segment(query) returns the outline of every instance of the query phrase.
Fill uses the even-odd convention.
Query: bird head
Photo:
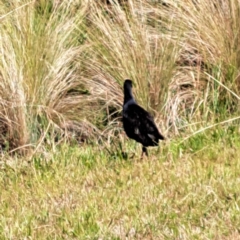
[[[126,79],[124,82],[124,88],[130,88],[128,87],[132,88],[133,83],[132,82],[130,79]]]

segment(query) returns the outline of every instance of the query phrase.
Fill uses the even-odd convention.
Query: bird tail
[[[165,138],[160,132],[159,134],[159,139],[161,140],[165,140]]]

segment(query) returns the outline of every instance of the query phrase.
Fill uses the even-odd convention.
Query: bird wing
[[[126,132],[129,137],[134,139],[139,142],[146,145],[150,145],[154,142],[158,142],[158,138],[163,140],[164,138],[159,132],[157,128],[151,115],[145,110],[140,106],[135,103],[136,104],[131,104],[126,107],[123,112],[123,117],[124,127]]]

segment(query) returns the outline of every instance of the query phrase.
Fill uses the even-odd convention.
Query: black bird
[[[164,138],[156,126],[154,122],[153,118],[149,113],[136,103],[132,93],[132,80],[126,79],[124,83],[124,93],[123,116],[123,127],[126,133],[129,138],[133,139],[142,144],[142,158],[144,153],[148,156],[147,146],[157,146],[159,140],[164,140]]]

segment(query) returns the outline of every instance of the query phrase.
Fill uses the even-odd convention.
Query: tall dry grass
[[[152,17],[150,22],[148,16],[151,16],[154,7],[142,1],[130,1],[122,5],[116,3],[111,5],[97,4],[93,1],[91,7],[91,11],[88,17],[91,27],[88,28],[88,38],[92,45],[90,51],[91,58],[88,63],[89,67],[89,72],[92,73],[92,81],[88,84],[92,86],[96,83],[96,88],[93,87],[93,93],[100,96],[107,92],[111,95],[113,104],[120,108],[122,104],[122,86],[124,79],[129,78],[134,81],[134,86],[137,90],[135,94],[139,102],[151,110],[160,111],[164,105],[164,101],[167,95],[169,79],[173,76],[175,62],[178,56],[179,46],[171,40],[171,34],[167,35],[161,32],[163,28],[158,21],[158,16]],[[101,91],[97,87],[101,83]],[[112,86],[113,90],[108,84]]]
[[[190,123],[199,121],[204,124],[207,122],[215,122],[224,119],[232,118],[233,115],[239,114],[239,88],[240,60],[239,55],[240,27],[239,23],[240,5],[239,1],[232,0],[224,1],[195,1],[187,0],[185,1],[169,1],[169,14],[173,16],[174,22],[173,27],[176,29],[181,28],[184,32],[184,36],[181,40],[181,52],[179,60],[178,74],[180,77],[175,79],[172,89],[178,89],[176,82],[186,82],[192,87],[177,94],[170,95],[173,100],[170,105],[176,105],[174,115],[181,116],[181,112],[189,111],[188,118]]]
[[[140,0],[116,1],[75,0],[69,1],[7,1],[2,0],[0,4],[1,20],[0,59],[1,123],[1,146],[7,149],[23,149],[28,146],[40,146],[47,141],[53,142],[57,133],[61,135],[64,131],[75,131],[79,134],[85,131],[87,135],[96,133],[100,136],[99,127],[103,130],[103,136],[112,135],[116,130],[121,132],[120,120],[122,103],[122,85],[125,78],[134,80],[134,90],[137,101],[155,116],[157,124],[166,135],[171,136],[181,133],[185,134],[197,132],[202,128],[223,120],[229,123],[233,115],[237,115],[239,111],[238,103],[239,97],[239,68],[240,64],[239,51],[239,1],[235,0],[219,1],[215,0],[210,3],[206,0],[199,2],[190,0],[180,1],[144,1]]]
[[[35,146],[46,140],[46,137],[56,133],[56,129],[64,129],[64,126],[71,121],[81,121],[85,117],[83,111],[88,103],[88,99],[81,94],[83,87],[81,84],[81,71],[82,67],[79,59],[84,58],[84,51],[87,46],[80,43],[84,41],[84,36],[79,34],[78,27],[82,24],[87,7],[84,1],[30,1],[13,1],[6,3],[2,0],[0,9],[3,13],[0,32],[1,37],[0,46],[1,57],[0,66],[0,71],[1,83],[0,87],[1,95],[1,120],[3,127],[1,129],[1,145],[12,150],[17,148],[24,149],[28,146]],[[9,143],[10,146],[5,146]]]
[[[89,83],[93,89],[92,93],[97,96],[108,105],[112,105],[121,110],[122,96],[120,87],[124,78],[131,78],[135,83],[137,101],[154,114],[160,127],[164,129],[167,135],[198,131],[198,129],[238,114],[239,76],[239,26],[238,22],[239,16],[239,2],[234,0],[224,1],[212,1],[209,5],[209,1],[196,2],[191,0],[183,1],[137,1],[129,0],[124,5],[113,2],[107,5],[92,3],[89,19],[91,27],[87,28],[89,40],[93,45],[91,58],[88,62],[93,77]]]

